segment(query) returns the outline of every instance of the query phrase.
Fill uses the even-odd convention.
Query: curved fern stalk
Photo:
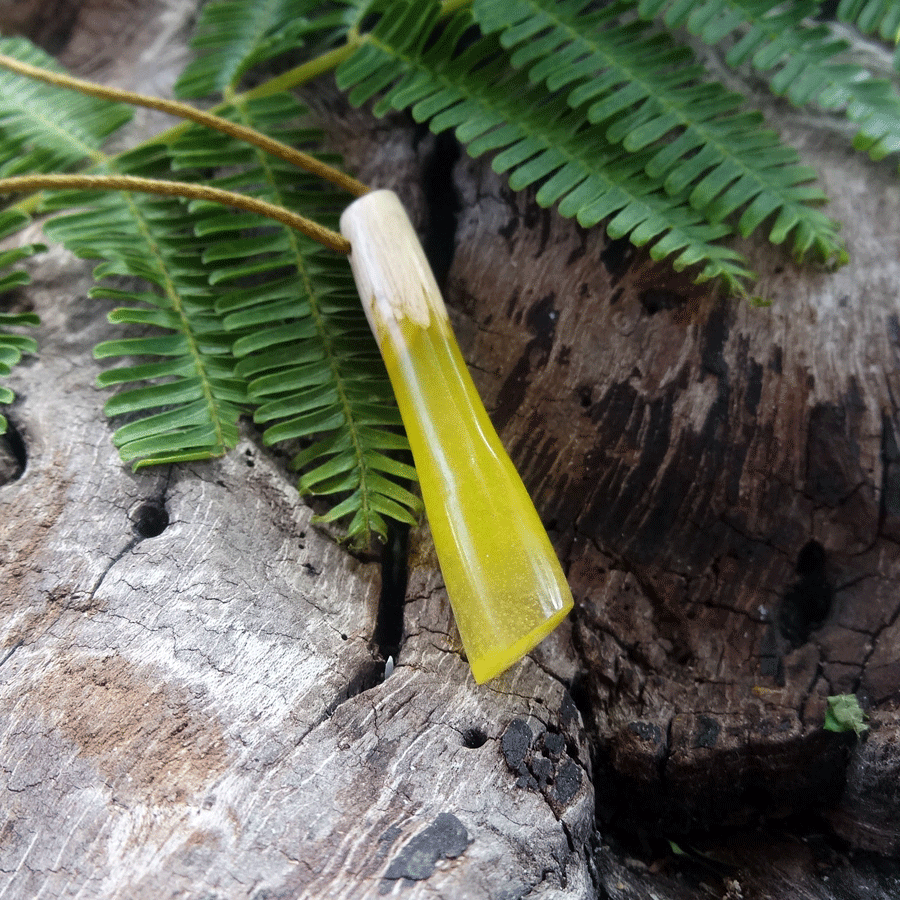
[[[750,275],[740,254],[714,242],[731,231],[724,223],[711,223],[676,197],[670,197],[644,171],[651,157],[646,151],[630,154],[608,140],[602,128],[588,124],[580,110],[572,110],[509,66],[507,54],[492,35],[464,47],[462,41],[473,23],[467,11],[436,28],[441,10],[438,3],[399,1],[375,3],[371,9],[381,17],[361,47],[336,73],[339,86],[349,91],[350,102],[358,105],[379,94],[374,110],[381,115],[392,108],[410,108],[416,121],[427,121],[435,133],[451,127],[473,157],[488,151],[496,152],[492,165],[497,172],[508,172],[510,185],[517,190],[542,181],[536,200],[543,206],[558,204],[560,212],[588,227],[608,218],[607,231],[614,237],[627,235],[637,246],[647,245],[654,260],[672,256],[674,268],[697,267],[699,279],[722,278],[730,289],[742,291]]]
[[[32,79],[80,93],[90,97],[152,109],[202,125],[214,131],[223,132],[335,184],[356,196],[360,196],[368,191],[368,187],[357,180],[312,155],[299,150],[258,131],[181,102],[145,95],[131,91],[108,87],[24,62],[0,53],[0,67]],[[105,157],[97,157],[101,162]]]
[[[565,91],[569,105],[577,109],[586,105],[586,120],[603,127],[605,138],[631,152],[650,151],[644,170],[650,178],[661,181],[669,195],[684,198],[714,224],[743,209],[736,227],[744,237],[774,217],[768,239],[779,245],[793,234],[793,250],[798,259],[810,252],[821,261],[846,260],[836,223],[807,204],[827,198],[812,182],[817,177],[813,169],[801,165],[797,152],[783,144],[774,132],[765,128],[762,115],[745,109],[745,98],[708,79],[707,73],[689,50],[647,24],[623,19],[634,3],[616,2],[597,11],[589,0],[474,0],[473,16],[484,31],[499,32],[502,45],[511,52],[510,65],[527,71],[530,82],[544,83],[551,92]]]
[[[868,152],[872,159],[879,160],[900,150],[900,96],[890,81],[875,78],[862,66],[840,62],[838,56],[849,47],[845,41],[836,39],[827,25],[810,25],[806,20],[818,12],[818,4],[810,0],[775,5],[757,0],[639,0],[638,13],[645,18],[661,17],[668,27],[685,27],[706,43],[714,44],[733,36],[736,40],[725,55],[726,63],[736,68],[748,62],[767,79],[772,92],[779,96],[785,96],[798,106],[814,103],[825,109],[844,110],[845,116],[859,128],[852,143],[856,149]]]
[[[265,443],[299,439],[307,444],[294,458],[301,493],[343,497],[320,521],[348,520],[346,539],[366,545],[373,534],[387,538],[387,518],[414,524],[422,505],[404,484],[415,479],[415,470],[396,455],[410,453],[387,376],[359,302],[347,261],[290,229],[264,227],[255,217],[235,216],[204,204],[194,204],[195,232],[207,245],[202,262],[218,295],[215,308],[227,332],[235,334],[236,374],[246,379],[255,421],[264,426]],[[281,162],[227,137],[192,129],[172,147],[174,167],[208,171],[228,159],[228,173],[217,176],[210,183],[233,190],[249,190],[286,209],[299,208],[320,222],[335,223],[346,202],[344,196]],[[308,111],[287,94],[236,104],[231,115],[243,123],[298,146],[321,143],[320,132],[298,127]]]
[[[149,194],[191,200],[198,200],[235,208],[276,221],[304,234],[335,252],[346,254],[350,251],[349,242],[338,233],[281,206],[247,195],[196,183],[118,174],[104,175],[55,174],[19,176],[0,179],[0,194],[45,190],[108,191]]]

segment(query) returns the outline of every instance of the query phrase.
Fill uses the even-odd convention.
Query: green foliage
[[[263,223],[251,216],[195,204],[195,233],[209,245],[201,260],[209,282],[218,295],[214,308],[224,327],[234,338],[235,373],[246,381],[255,421],[265,426],[265,443],[301,439],[310,443],[294,457],[294,466],[304,472],[298,484],[302,493],[345,496],[323,519],[329,521],[349,515],[348,538],[366,540],[370,531],[387,537],[385,517],[412,523],[421,503],[400,482],[415,479],[414,469],[386,454],[394,451],[409,452],[386,372],[362,310],[347,261],[284,226]],[[212,185],[249,193],[310,216],[323,225],[334,227],[347,198],[310,176],[228,137],[193,129],[171,149],[176,169],[214,170],[224,158],[229,160],[229,172],[212,179]],[[235,104],[230,117],[294,146],[314,146],[322,142],[319,132],[297,126],[309,114],[292,97],[283,94]]]
[[[649,251],[656,260],[672,254],[675,268],[702,264],[702,278],[722,277],[735,290],[749,274],[738,254],[715,241],[731,231],[723,222],[711,222],[681,199],[670,197],[641,171],[651,161],[648,150],[631,153],[609,140],[604,127],[586,122],[582,110],[574,110],[509,64],[494,34],[469,43],[467,35],[473,20],[466,10],[447,23],[439,22],[440,6],[437,2],[387,0],[371,7],[382,15],[361,49],[337,70],[337,81],[356,105],[378,95],[375,113],[409,107],[416,121],[426,121],[435,133],[451,127],[472,156],[492,150],[494,170],[509,173],[510,185],[518,190],[543,180],[537,199],[543,206],[558,203],[561,214],[575,217],[588,227],[608,218],[607,230],[613,237],[628,236],[638,246],[654,241]]]
[[[0,177],[39,172],[64,171],[99,160],[98,149],[103,140],[131,119],[131,110],[126,106],[106,103],[89,97],[71,93],[0,70]],[[0,39],[0,52],[30,64],[57,72],[62,70],[52,57],[23,39]]]
[[[250,412],[265,428],[264,441],[301,441],[296,459],[302,492],[334,496],[326,521],[347,518],[346,538],[365,545],[374,533],[386,539],[388,518],[414,523],[421,501],[404,486],[415,477],[387,376],[360,305],[346,260],[286,227],[254,215],[209,204],[134,193],[58,191],[44,198],[43,212],[63,211],[45,225],[46,234],[81,257],[103,260],[94,272],[98,283],[91,294],[120,303],[108,318],[127,332],[94,348],[97,359],[118,361],[99,375],[97,384],[118,391],[104,406],[108,415],[127,419],[112,437],[123,460],[141,466],[212,458],[237,444],[239,416]],[[100,147],[111,129],[92,128],[95,100],[65,121],[83,152],[66,160],[74,164],[86,159],[107,174],[201,181],[268,200],[333,227],[347,199],[309,175],[229,137],[192,126],[173,142],[156,142],[111,158]],[[322,133],[303,124],[310,112],[286,93],[252,101],[236,99],[229,112],[231,119],[295,146],[315,150],[323,144]],[[59,101],[59,89],[37,85]],[[12,334],[7,341],[24,347],[25,339]],[[32,128],[31,139],[54,141]],[[18,43],[1,48],[15,54],[24,46]]]
[[[859,128],[854,139],[856,149],[866,151],[875,160],[900,151],[900,96],[889,80],[876,78],[862,66],[845,62],[840,55],[849,48],[847,42],[836,38],[827,25],[811,23],[820,6],[812,0],[775,4],[762,0],[728,0],[712,3],[707,0],[640,0],[637,11],[646,18],[662,17],[667,27],[684,27],[710,45],[735,39],[724,59],[734,68],[749,64],[767,79],[772,92],[798,105],[815,104],[825,109],[843,110],[847,118]],[[865,9],[850,9],[861,5],[844,3],[844,20],[860,17],[880,24],[896,19],[896,4],[889,4],[895,11],[885,9],[883,19],[870,3],[875,15],[864,17]],[[896,27],[892,39],[897,39]]]
[[[854,25],[865,34],[877,35],[883,40],[897,46],[893,60],[895,69],[900,72],[900,5],[894,0],[841,0],[838,7],[837,14],[840,20]]]
[[[565,90],[568,105],[583,110],[587,123],[603,126],[605,139],[632,153],[647,154],[643,172],[669,194],[699,211],[710,223],[719,223],[743,209],[736,227],[745,237],[774,215],[769,237],[777,245],[793,233],[794,254],[829,261],[843,255],[836,224],[807,203],[826,198],[814,184],[815,171],[801,165],[796,150],[783,146],[775,133],[765,127],[760,113],[744,110],[744,97],[705,79],[704,69],[688,49],[647,23],[622,19],[632,4],[618,1],[596,12],[587,0],[530,0],[512,5],[504,0],[475,0],[473,12],[483,30],[500,32],[502,45],[512,52],[510,63],[517,69],[527,69],[529,83],[543,82],[551,93]]]
[[[851,694],[828,696],[825,720],[823,726],[825,730],[840,733],[854,731],[858,738],[869,729],[864,721],[866,717],[855,695]]]
[[[225,97],[225,116],[327,159],[308,110],[285,91],[342,61],[335,75],[353,103],[372,102],[377,114],[404,109],[436,133],[450,128],[471,155],[491,154],[491,164],[517,190],[533,187],[538,203],[647,248],[650,256],[745,294],[751,274],[743,257],[722,239],[762,229],[773,243],[789,243],[796,257],[832,264],[846,260],[836,225],[817,206],[825,199],[796,152],[784,144],[743,97],[718,82],[682,39],[680,28],[721,49],[725,62],[743,76],[753,70],[790,102],[839,112],[855,125],[854,145],[876,159],[900,152],[900,101],[895,78],[847,62],[845,39],[817,18],[821,4],[810,0],[774,4],[760,0],[499,0],[209,0],[202,9],[193,45],[196,55],[178,81],[177,92],[191,98]],[[252,414],[267,442],[292,441],[301,492],[325,495],[333,505],[322,519],[345,521],[351,541],[387,534],[388,520],[413,521],[421,505],[408,488],[415,476],[385,372],[360,307],[346,260],[277,223],[202,202],[131,194],[61,192],[25,201],[23,208],[59,213],[46,232],[81,256],[100,260],[94,293],[119,303],[110,318],[123,332],[95,349],[98,358],[116,360],[97,380],[115,391],[105,411],[126,418],[113,435],[123,459],[137,466],[217,456],[235,445],[240,415]],[[108,155],[103,145],[129,118],[129,109],[26,79],[0,70],[0,174],[83,171],[194,181],[257,196],[333,228],[347,197],[253,148],[192,125],[124,154]],[[843,23],[896,45],[900,34],[900,7],[890,0],[841,0],[837,15]],[[35,344],[13,328],[33,323],[33,316],[0,317],[0,376]],[[0,254],[0,291],[24,284],[25,274],[10,268],[38,249],[35,245]],[[57,72],[57,64],[24,40],[1,40],[0,52]],[[0,216],[0,238],[22,227],[28,218],[10,210]]]
[[[14,313],[0,311],[0,377],[8,376],[13,366],[20,361],[24,353],[36,353],[38,344],[33,338],[8,329],[23,326],[35,326],[39,324],[39,318],[33,313]],[[20,269],[9,268],[46,248],[38,243],[0,251],[0,296],[29,283],[29,275]],[[0,212],[0,239],[18,231],[30,220],[28,216],[12,211]],[[6,386],[0,384],[0,404],[11,404],[14,399],[14,392]],[[4,415],[0,414],[0,434],[6,433],[8,424]]]
[[[10,327],[23,326],[35,326],[39,324],[39,318],[31,313],[12,313],[0,312],[0,377],[9,375],[12,367],[20,361],[23,353],[33,353],[37,351],[37,344],[34,338],[9,330]],[[14,399],[14,393],[6,386],[0,384],[0,404],[11,404]],[[0,414],[0,434],[5,433],[8,426],[7,418]],[[0,254],[0,265],[5,264],[7,254]]]
[[[243,75],[258,65],[286,54],[293,55],[305,42],[326,40],[335,33],[340,34],[345,23],[347,7],[353,7],[351,0],[341,3],[316,0],[210,0],[203,8],[191,45],[197,55],[183,72],[176,85],[176,94],[186,98],[204,98],[216,93],[227,93],[236,87]]]
[[[78,256],[104,260],[93,272],[99,284],[91,294],[129,303],[111,312],[110,322],[140,327],[144,334],[104,342],[95,348],[96,358],[128,357],[129,364],[102,372],[97,381],[103,387],[128,385],[105,404],[109,416],[129,415],[130,421],[116,430],[113,439],[123,459],[137,466],[208,458],[223,453],[238,441],[238,419],[246,402],[245,384],[234,375],[231,342],[214,310],[215,297],[202,262],[204,242],[193,234],[194,218],[182,200],[125,193],[70,193],[55,194],[48,204],[48,209],[77,207],[76,211],[57,216],[44,227],[49,238],[59,241]],[[123,155],[114,162],[118,174],[160,175],[168,171],[169,163],[165,149],[152,147]],[[140,280],[132,283],[117,280],[123,275]]]

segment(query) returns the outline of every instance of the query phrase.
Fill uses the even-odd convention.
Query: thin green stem
[[[329,51],[268,80],[254,88],[236,96],[235,103],[239,100],[243,102],[267,97],[280,92],[298,88],[320,76],[334,70],[357,49],[362,40],[358,38],[353,40],[349,40],[342,46]]]
[[[338,253],[346,254],[350,253],[350,244],[343,236],[315,222],[269,202],[226,190],[191,183],[118,175],[37,174],[0,179],[0,193],[20,193],[47,190],[74,190],[95,191],[116,190],[208,201],[258,214],[274,220],[304,234]]]

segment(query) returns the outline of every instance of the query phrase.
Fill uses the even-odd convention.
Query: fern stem
[[[234,123],[224,118],[179,101],[164,99],[99,84],[27,64],[0,53],[0,65],[20,75],[100,99],[148,108],[191,121],[255,146],[272,155],[330,182],[356,196],[361,196],[370,190],[365,184],[309,155],[263,134],[252,128]]]
[[[269,202],[223,189],[183,182],[118,175],[37,174],[0,179],[0,193],[19,193],[46,190],[74,190],[95,191],[116,190],[208,201],[254,213],[270,218],[306,235],[321,244],[335,251],[347,255],[350,251],[350,244],[343,236],[315,222]]]
[[[350,39],[343,46],[335,48],[266,81],[256,87],[235,96],[234,101],[249,101],[266,98],[280,92],[298,88],[320,76],[334,70],[359,47],[360,39]]]

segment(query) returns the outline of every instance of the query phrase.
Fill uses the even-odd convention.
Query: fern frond
[[[297,459],[305,469],[299,486],[306,492],[344,495],[327,520],[350,516],[348,539],[366,543],[373,533],[387,537],[386,517],[414,522],[420,501],[403,485],[415,477],[411,467],[390,454],[409,452],[398,429],[400,419],[345,261],[290,228],[274,227],[245,206],[240,214],[203,201],[190,205],[172,196],[154,197],[134,192],[153,189],[165,194],[213,194],[219,188],[242,191],[254,204],[271,198],[282,222],[310,212],[335,223],[346,198],[288,164],[295,154],[272,157],[229,136],[193,128],[170,150],[161,144],[109,159],[86,139],[90,159],[120,193],[86,194],[97,180],[80,176],[36,175],[32,188],[56,188],[60,180],[78,181],[79,192],[52,191],[44,202],[46,211],[71,210],[48,223],[46,232],[78,255],[104,260],[94,273],[101,283],[91,293],[123,302],[109,320],[144,333],[104,342],[94,350],[98,358],[128,357],[125,364],[102,372],[98,384],[120,389],[105,405],[108,415],[130,417],[113,435],[122,458],[139,466],[219,456],[236,443],[239,414],[257,406],[269,441],[289,436],[313,442]],[[282,135],[291,147],[321,145],[321,133],[298,129],[297,121],[309,113],[284,94],[247,102],[234,98],[232,120],[265,131],[265,147]],[[173,171],[189,169],[197,181],[224,167],[228,173],[196,188],[171,181]],[[316,372],[297,386],[297,360],[317,353]],[[60,86],[99,95],[99,87],[67,79]],[[110,275],[140,279],[131,290],[108,283]],[[248,396],[246,374],[235,367],[238,359],[260,388]],[[272,349],[293,351],[295,358],[272,363]],[[273,379],[296,393],[281,397],[270,385]],[[44,78],[46,73],[22,70],[16,74]]]
[[[777,4],[755,0],[656,0],[639,0],[638,11],[645,19],[660,16],[668,27],[684,27],[707,43],[713,44],[733,35],[735,41],[725,55],[726,62],[734,68],[749,63],[766,78],[773,93],[786,97],[798,106],[814,103],[825,109],[844,110],[845,116],[859,128],[853,142],[856,149],[868,152],[871,158],[879,160],[900,150],[900,96],[890,81],[876,78],[862,66],[841,61],[839,57],[848,47],[846,41],[837,39],[827,25],[813,25],[807,20],[818,12],[818,4],[809,0]],[[703,14],[712,7],[716,8],[712,19]]]
[[[403,484],[415,479],[414,469],[390,454],[409,452],[387,375],[360,304],[347,261],[297,233],[248,216],[231,214],[210,206],[194,204],[196,234],[207,245],[202,258],[210,282],[218,293],[216,312],[235,339],[236,373],[246,379],[255,421],[265,427],[263,441],[302,440],[308,444],[295,458],[301,493],[345,497],[322,520],[351,519],[345,536],[352,541],[366,544],[373,533],[387,538],[386,517],[413,523],[420,509],[419,501]],[[214,178],[210,184],[255,195],[314,217],[318,222],[333,224],[346,203],[345,196],[280,161],[227,137],[192,129],[172,149],[175,168],[209,170],[228,160],[227,172]],[[238,103],[231,112],[235,119],[296,146],[320,144],[321,133],[300,126],[309,113],[289,95]]]
[[[37,351],[37,342],[31,337],[9,329],[24,326],[35,326],[39,324],[39,317],[33,313],[12,313],[0,311],[0,377],[8,376],[13,366],[19,362],[24,353],[33,353]],[[0,297],[8,291],[27,284],[30,280],[27,272],[9,268],[46,248],[39,244],[32,244],[0,252]],[[0,240],[20,230],[29,219],[26,215],[12,211],[0,212]],[[0,385],[0,404],[8,404],[14,401],[14,393],[8,387]],[[6,433],[8,424],[6,418],[0,413],[0,434]]]
[[[116,430],[113,439],[123,460],[143,465],[207,458],[224,453],[238,441],[237,421],[246,404],[245,382],[234,374],[230,337],[223,332],[202,262],[202,244],[193,234],[194,221],[185,203],[177,199],[119,192],[96,194],[56,192],[48,200],[49,209],[77,209],[52,219],[45,227],[48,236],[62,243],[78,256],[105,260],[94,271],[99,283],[91,295],[135,303],[112,311],[110,321],[153,329],[151,335],[107,341],[94,349],[96,358],[137,357],[139,361],[101,373],[99,385],[130,385],[107,401],[105,409],[109,416],[128,415],[132,420]],[[117,173],[156,177],[167,174],[168,162],[164,149],[152,147],[118,157]],[[141,285],[129,290],[102,282],[113,275],[141,279]]]
[[[39,325],[39,318],[34,313],[10,313],[0,312],[0,377],[8,376],[13,368],[21,359],[24,353],[33,353],[37,351],[37,343],[32,337],[8,330],[12,327]],[[0,384],[0,404],[11,404],[15,398],[13,391],[8,387]],[[8,422],[4,415],[0,413],[0,434],[7,432]],[[4,262],[3,255],[0,255],[0,266]]]
[[[283,54],[295,52],[308,39],[341,30],[345,17],[345,8],[350,3],[326,2],[319,0],[258,0],[249,4],[243,0],[212,0],[204,6],[191,45],[197,55],[180,76],[175,88],[177,95],[186,98],[201,98],[235,89],[242,77],[254,67]]]
[[[52,87],[7,71],[0,72],[0,176],[66,170],[102,159],[99,149],[104,140],[131,118],[131,110],[125,106],[109,104],[88,97],[63,93]],[[60,72],[60,67],[52,58],[22,38],[0,38],[0,52],[28,64]]]
[[[437,28],[441,5],[435,2],[405,2],[375,3],[380,19],[359,50],[337,69],[338,86],[350,91],[349,100],[356,105],[381,94],[374,111],[383,115],[389,108],[410,108],[416,121],[427,121],[435,133],[451,127],[472,156],[494,150],[493,169],[509,173],[510,185],[517,190],[542,181],[536,200],[545,207],[558,202],[560,212],[588,227],[608,218],[607,231],[614,237],[627,235],[635,245],[647,245],[654,260],[672,255],[675,268],[698,266],[700,279],[722,277],[731,289],[741,290],[749,274],[739,254],[714,242],[729,233],[728,225],[710,222],[677,197],[670,197],[643,171],[651,159],[647,151],[631,154],[607,139],[604,128],[587,123],[579,110],[573,110],[508,65],[508,57],[493,34],[462,46],[473,20],[465,11]]]
[[[737,228],[746,237],[766,220],[774,219],[769,238],[779,244],[793,233],[796,257],[810,252],[824,262],[844,255],[836,223],[808,204],[826,197],[812,184],[816,172],[800,164],[799,155],[765,127],[760,113],[747,111],[745,98],[710,80],[691,52],[666,34],[640,21],[623,21],[623,14],[634,8],[631,2],[616,2],[597,11],[589,0],[474,0],[473,13],[482,30],[500,33],[501,44],[511,52],[510,65],[527,71],[530,82],[544,83],[551,92],[566,90],[568,104],[576,109],[585,104],[587,121],[602,126],[606,139],[631,151],[652,150],[644,169],[652,179],[661,181],[669,195],[684,197],[711,222],[719,222],[743,209]]]

